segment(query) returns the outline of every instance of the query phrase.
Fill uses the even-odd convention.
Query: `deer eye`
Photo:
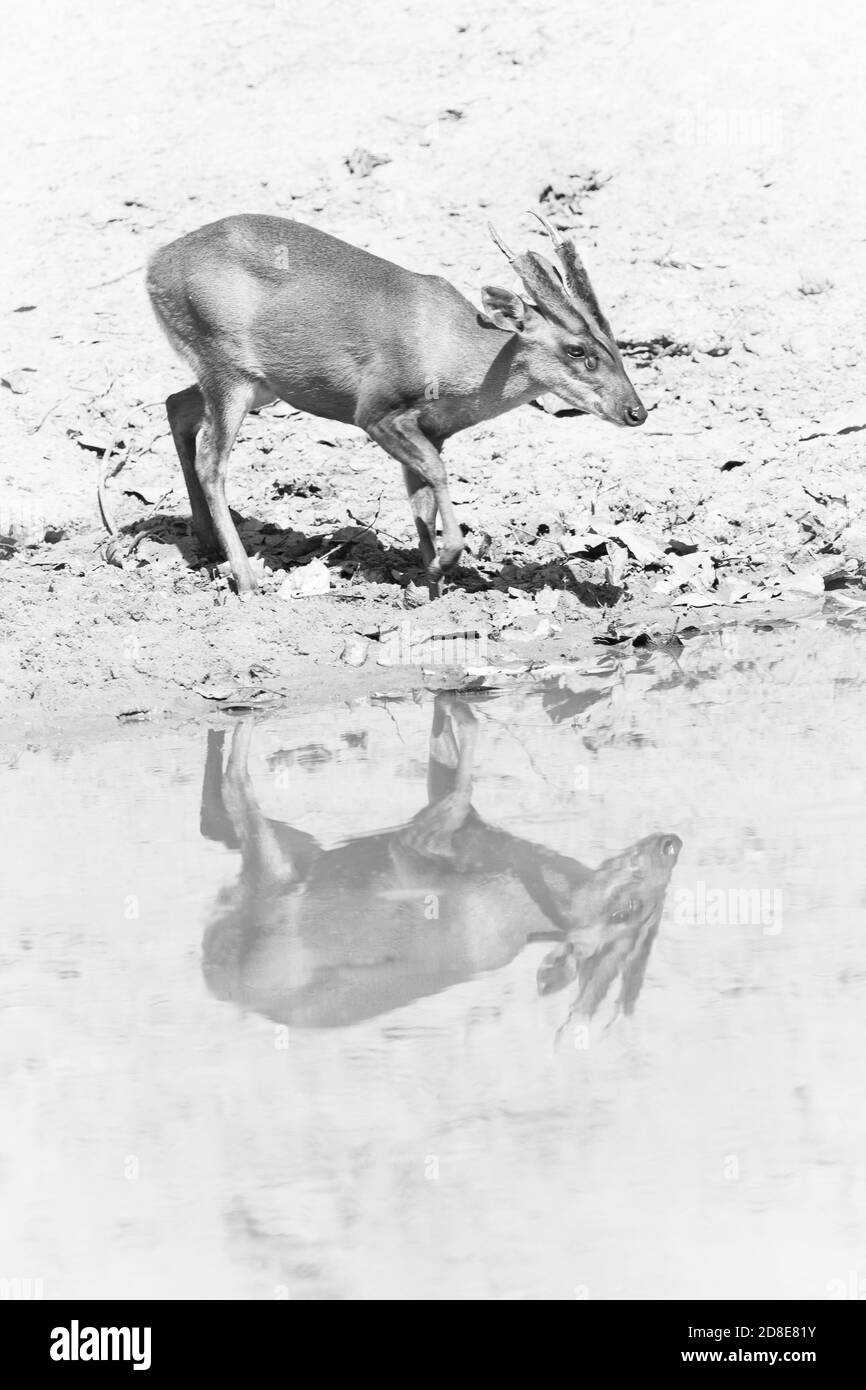
[[[586,348],[581,344],[571,344],[566,347],[566,353],[572,360],[581,361],[584,369],[591,372],[596,370],[598,363],[597,357],[588,355]]]

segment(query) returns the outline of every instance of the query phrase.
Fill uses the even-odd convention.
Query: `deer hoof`
[[[442,567],[438,559],[434,559],[427,567],[427,572],[428,581],[427,588],[430,602],[442,596],[443,589]]]
[[[431,577],[436,578],[448,573],[456,567],[460,559],[464,546],[462,536],[459,540],[450,544],[444,543],[436,557],[428,568],[428,573]]]
[[[235,570],[230,561],[224,561],[211,567],[212,577],[218,581],[222,580],[232,582],[237,592],[241,596],[249,595],[256,591],[258,584],[254,573],[251,567]]]

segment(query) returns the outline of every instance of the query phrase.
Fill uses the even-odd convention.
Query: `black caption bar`
[[[491,1360],[513,1355],[520,1340],[520,1326],[511,1312],[500,1339],[479,1338],[477,1330],[461,1327],[463,1312],[455,1307],[453,1332],[415,1321],[413,1308],[403,1309],[399,1331],[380,1328],[374,1307],[365,1305],[362,1324],[319,1340],[318,1317],[354,1322],[355,1311],[336,1305],[322,1310],[307,1302],[88,1302],[23,1300],[0,1302],[0,1335],[25,1374],[36,1372],[54,1379],[127,1375],[145,1385],[186,1372],[254,1375],[279,1366],[289,1376],[294,1358],[317,1358],[330,1373],[342,1357],[359,1375],[388,1347],[415,1346],[429,1378],[431,1357],[457,1355],[462,1379],[472,1344],[488,1378]],[[864,1344],[863,1304],[858,1299],[835,1302],[593,1302],[586,1299],[562,1308],[555,1362],[573,1362],[573,1375],[590,1368],[700,1375],[706,1369],[818,1372],[823,1378],[848,1366]],[[534,1338],[522,1348],[543,1366],[545,1338]],[[531,1331],[532,1310],[522,1312]]]

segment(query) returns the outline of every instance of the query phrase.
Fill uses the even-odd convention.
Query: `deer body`
[[[431,406],[446,398],[450,409],[436,412],[442,438],[484,417],[480,396],[485,375],[509,336],[502,332],[492,334],[477,325],[478,311],[444,278],[413,273],[304,224],[262,216],[230,218],[192,233],[158,252],[149,266],[148,286],[154,306],[168,333],[196,367],[213,352],[229,377],[241,370],[267,399],[281,398],[307,413],[365,427],[387,411],[407,404]],[[451,419],[450,408],[465,403],[465,425]],[[494,399],[484,403],[491,412],[501,403]],[[182,283],[183,300],[175,294]]]
[[[551,268],[533,252],[513,261],[541,302],[535,308],[505,290],[485,289],[483,315],[443,277],[414,273],[301,223],[268,216],[233,216],[193,232],[156,252],[148,264],[147,287],[156,316],[173,346],[191,367],[199,384],[167,398],[167,413],[190,496],[194,527],[206,552],[226,555],[241,591],[256,584],[225,499],[225,478],[230,450],[246,411],[281,398],[310,414],[357,425],[402,464],[425,564],[434,583],[458,558],[464,541],[448,492],[440,446],[453,434],[554,390],[574,406],[626,423],[641,423],[645,416],[600,313],[569,299]],[[589,343],[582,360],[596,373],[595,392],[580,376],[571,352],[581,338]],[[437,512],[444,528],[440,554],[434,550]],[[536,262],[550,270],[550,282],[538,279]]]
[[[377,1015],[509,963],[531,940],[555,943],[538,971],[538,989],[546,994],[579,978],[578,1010],[591,1016],[618,975],[622,976],[621,1008],[630,1013],[638,995],[680,842],[675,836],[651,835],[595,869],[485,822],[470,805],[477,723],[468,703],[438,696],[434,711],[427,804],[405,827],[362,837],[325,852],[310,835],[262,816],[247,772],[252,724],[239,725],[224,768],[221,733],[210,732],[202,798],[202,832],[242,852],[238,883],[224,891],[204,940],[204,970],[211,992],[251,1007],[278,1022],[307,1027],[341,1026]]]
[[[388,833],[363,837],[345,846],[312,856],[301,881],[281,880],[269,890],[260,876],[255,893],[247,896],[248,882],[230,902],[246,919],[246,930],[240,938],[225,930],[225,920],[206,941],[206,976],[212,992],[255,1009],[278,1022],[307,1027],[343,1026],[389,1011],[506,965],[532,940],[558,940],[561,935],[535,901],[512,865],[496,864],[495,845],[485,844],[483,861],[472,867],[452,861],[440,863],[411,851]],[[298,851],[289,827],[268,827],[287,864]]]

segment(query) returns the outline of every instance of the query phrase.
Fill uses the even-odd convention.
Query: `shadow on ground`
[[[326,534],[287,530],[253,517],[243,517],[231,511],[247,553],[258,555],[267,569],[276,572],[288,572],[316,557],[322,560],[343,579],[361,579],[368,583],[425,585],[426,578],[418,550],[383,544],[375,534],[356,526],[346,526]],[[578,579],[564,560],[517,564],[509,560],[489,562],[471,555],[471,535],[460,566],[448,577],[447,588],[470,593],[516,590],[531,594],[546,586],[573,594],[586,608],[599,609],[614,607],[625,591],[613,583]],[[156,544],[174,546],[190,570],[206,569],[211,563],[202,554],[186,520],[162,513],[123,525],[118,532],[132,543],[143,537]]]

